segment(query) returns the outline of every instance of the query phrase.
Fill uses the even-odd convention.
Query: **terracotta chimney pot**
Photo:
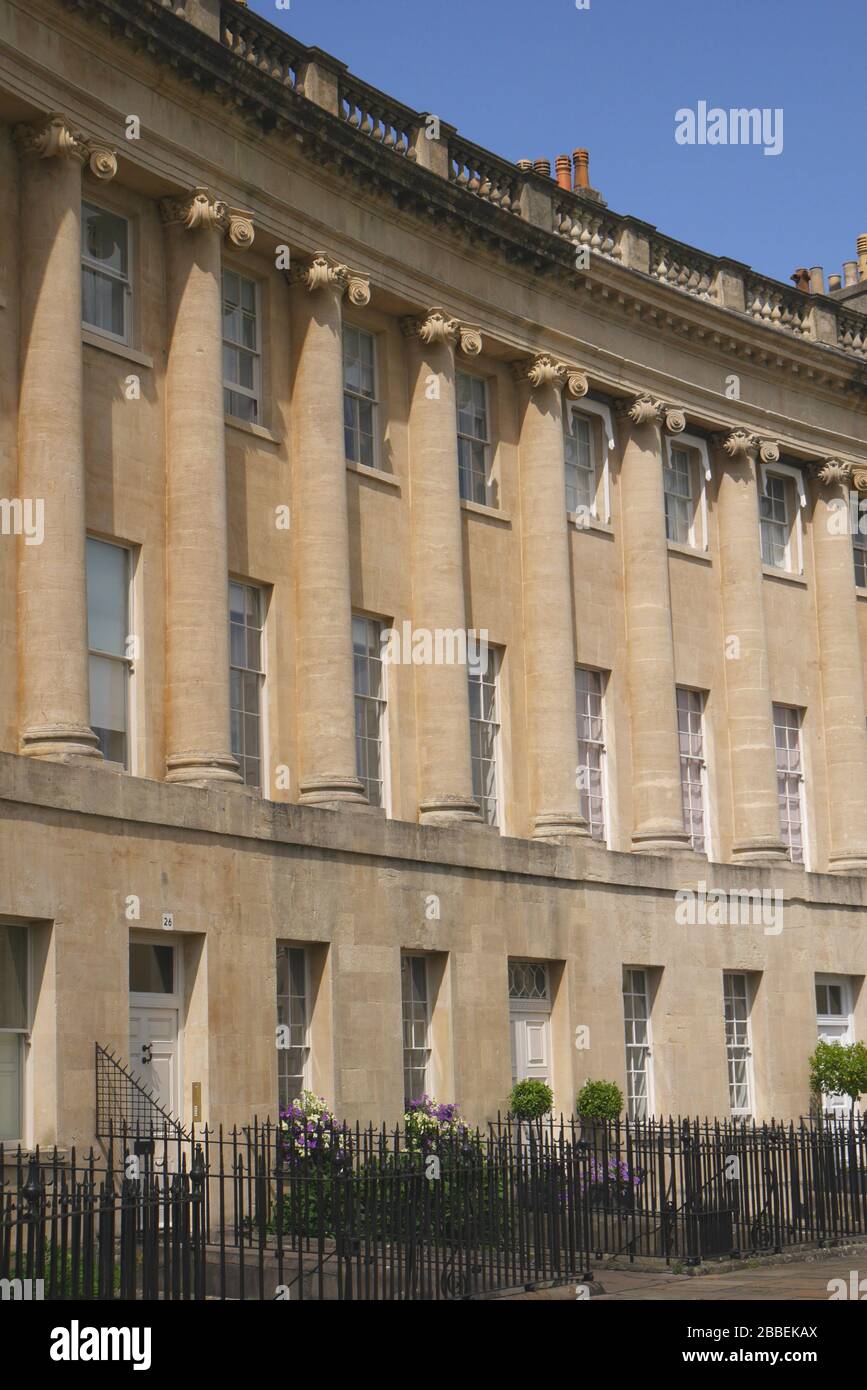
[[[570,156],[567,154],[556,157],[556,173],[557,183],[560,188],[571,192],[571,174],[572,166]]]
[[[858,262],[853,260],[843,262],[843,280],[844,286],[850,286],[858,283]]]
[[[841,276],[838,274],[829,274],[828,281],[828,291],[831,292],[841,289],[842,285]]]
[[[806,293],[810,293],[811,288],[809,271],[804,266],[797,269],[790,277],[799,291]]]
[[[573,152],[574,168],[574,189],[585,189],[590,187],[589,172],[589,151],[585,149],[577,149]]]
[[[546,177],[551,177],[551,164],[549,159],[536,159],[533,166],[537,173]]]
[[[857,240],[857,246],[859,273],[859,279],[864,280],[867,276],[867,235],[861,233]]]
[[[814,266],[809,270],[810,286],[811,292],[815,294],[825,294],[824,272],[822,266]]]

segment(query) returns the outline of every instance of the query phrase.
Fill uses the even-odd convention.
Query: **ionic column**
[[[545,354],[529,362],[516,363],[514,372],[520,388],[521,427],[519,444],[524,616],[525,677],[531,805],[534,838],[547,839],[590,834],[579,808],[576,776],[578,756],[572,587],[566,505],[562,391],[577,399],[588,392],[587,378]]]
[[[671,433],[679,433],[686,427],[683,413],[643,395],[618,413],[626,434],[620,470],[626,612],[628,670],[632,726],[633,851],[665,853],[689,848],[689,838],[684,828],[676,710],[675,673],[664,505],[661,424]]]
[[[185,198],[164,200],[160,206],[166,229],[167,276],[170,334],[166,384],[166,619],[167,781],[189,783],[240,782],[238,764],[231,751],[229,680],[227,505],[222,355],[222,244],[225,236],[237,250],[251,246],[254,234],[251,217],[217,200],[204,188],[196,188]]]
[[[455,346],[470,357],[482,351],[480,333],[433,307],[425,318],[404,320],[403,329],[408,345],[410,389],[411,511],[414,627],[430,632],[466,630],[466,612],[463,573],[463,553],[458,464],[455,383]],[[418,732],[419,816],[421,824],[449,824],[479,820],[479,807],[473,796],[469,725],[468,671],[464,664],[429,663],[416,668],[416,707]]]
[[[829,871],[844,873],[867,872],[867,731],[860,640],[856,607],[849,500],[851,467],[836,460],[828,460],[819,472],[812,527],[816,590],[830,838]]]
[[[102,757],[90,724],[87,627],[85,479],[81,309],[81,227],[82,167],[87,164],[95,178],[109,180],[117,170],[114,152],[94,146],[56,113],[33,125],[15,129],[22,160],[21,233],[23,246],[21,296],[21,371],[19,424],[20,489],[22,500],[43,511],[42,543],[19,546],[21,714],[21,752],[33,757],[59,760]]]
[[[759,492],[756,458],[766,463],[779,460],[779,446],[740,429],[712,440],[718,480],[717,502],[720,554],[720,579],[724,625],[726,697],[733,807],[732,860],[739,863],[768,863],[788,858],[781,838],[760,545]]]
[[[366,277],[321,255],[290,272],[294,376],[292,404],[294,499],[293,514],[293,549],[296,577],[297,631],[297,721],[301,801],[331,809],[343,806],[368,807],[363,785],[357,776],[355,731],[348,509],[343,409],[342,300],[347,291],[353,305],[367,305],[371,294]]]

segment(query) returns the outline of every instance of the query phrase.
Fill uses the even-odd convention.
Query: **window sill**
[[[855,587],[856,599],[867,601],[867,588],[856,585]]]
[[[256,437],[278,445],[282,444],[283,440],[281,436],[263,426],[229,415],[225,415],[225,426]]]
[[[89,329],[82,329],[82,343],[147,368],[152,369],[154,365],[152,358],[124,344],[115,341]]]
[[[685,544],[667,541],[667,548],[670,554],[681,555],[689,559],[706,565],[711,566],[713,562],[711,557],[705,550],[701,550]]]
[[[461,508],[472,514],[487,518],[511,527],[511,518],[509,514],[490,506],[476,503],[465,499],[461,499]]]
[[[597,519],[593,518],[586,525],[580,514],[576,512],[567,512],[567,517],[570,524],[575,530],[581,532],[596,531],[602,534],[614,536],[614,529],[610,522],[603,522]]]
[[[808,585],[806,578],[801,574],[796,574],[791,572],[778,569],[774,567],[762,564],[762,572],[765,577],[794,585],[806,589]]]
[[[374,468],[348,460],[346,460],[346,469],[374,482],[380,483],[398,492],[402,490],[401,483],[395,476],[380,469]]]

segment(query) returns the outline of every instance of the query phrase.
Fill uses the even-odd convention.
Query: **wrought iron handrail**
[[[149,1088],[121,1061],[111,1051],[97,1042],[95,1046],[96,1102],[96,1138],[108,1139],[123,1132],[181,1139],[191,1138],[180,1119],[160,1103]]]

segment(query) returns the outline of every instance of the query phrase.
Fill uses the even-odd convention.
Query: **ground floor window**
[[[25,1053],[29,1030],[28,936],[26,928],[0,924],[0,1142],[21,1141],[24,1136],[24,1075]]]
[[[281,1111],[285,1109],[307,1089],[310,1056],[309,1029],[308,979],[309,975],[307,952],[304,948],[278,944],[277,951],[278,1075],[279,1103]]]
[[[651,1089],[650,1016],[647,970],[628,967],[623,971],[623,993],[626,1055],[627,1112],[630,1119],[647,1119],[652,1110]]]
[[[726,972],[724,976],[724,1016],[731,1114],[735,1116],[749,1116],[752,1112],[752,1091],[750,1057],[750,997],[749,982],[746,974]]]
[[[407,1108],[411,1101],[419,1099],[429,1091],[429,1067],[431,1054],[430,1037],[430,1011],[428,961],[426,957],[418,955],[403,955],[401,961],[404,1092],[404,1103]]]

